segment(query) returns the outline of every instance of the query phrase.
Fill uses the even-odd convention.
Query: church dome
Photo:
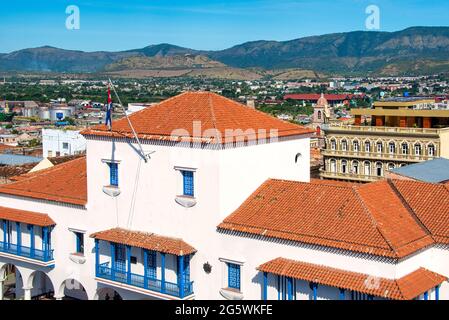
[[[322,93],[320,98],[318,99],[317,104],[318,107],[323,107],[328,105],[328,102],[326,98],[325,98],[323,93]]]

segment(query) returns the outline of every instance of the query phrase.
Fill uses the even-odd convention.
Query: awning
[[[98,232],[91,235],[92,238],[131,246],[175,255],[180,256],[188,255],[196,252],[196,249],[185,242],[181,239],[161,236],[151,233],[137,231],[133,231],[120,228],[114,228],[114,229]]]
[[[447,277],[441,275],[428,270],[424,268],[420,268],[413,272],[399,279],[388,279],[365,274],[358,273],[307,263],[282,258],[278,258],[259,266],[256,270],[273,274],[306,281],[347,290],[350,290],[388,299],[401,300],[409,300],[413,299],[446,281]]]
[[[8,208],[4,207],[0,207],[0,219],[23,223],[40,226],[44,227],[51,226],[57,224],[46,214],[39,213],[21,210]]]

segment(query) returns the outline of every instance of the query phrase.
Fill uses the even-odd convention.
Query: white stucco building
[[[0,283],[2,296],[13,271],[15,275],[14,295],[26,299],[46,295],[59,299],[66,297],[82,299],[415,299],[449,298],[446,278],[449,274],[448,231],[438,223],[449,214],[447,199],[448,191],[445,185],[409,184],[414,182],[384,182],[358,187],[343,183],[310,181],[309,171],[311,130],[276,119],[212,93],[185,93],[133,114],[129,118],[140,140],[136,140],[126,119],[115,121],[110,132],[105,126],[97,126],[82,132],[87,141],[87,156],[29,175],[14,183],[0,187]],[[423,205],[414,197],[416,188],[429,198]]]
[[[74,130],[52,129],[42,129],[42,130],[43,157],[52,157],[61,156],[76,155],[85,152],[86,148],[86,140],[80,133],[80,131]]]

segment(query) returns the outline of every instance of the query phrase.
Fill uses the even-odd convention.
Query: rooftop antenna
[[[129,118],[117,92],[114,85],[109,77],[109,82],[114,92],[114,93],[120,104],[127,120],[129,125],[138,144],[140,151],[141,154],[146,164],[150,158],[150,155],[155,152],[154,151],[146,155],[143,149],[139,138]]]

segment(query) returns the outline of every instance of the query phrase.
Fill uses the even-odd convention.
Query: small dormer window
[[[183,195],[185,196],[194,197],[194,172],[192,171],[181,171],[183,178]]]

